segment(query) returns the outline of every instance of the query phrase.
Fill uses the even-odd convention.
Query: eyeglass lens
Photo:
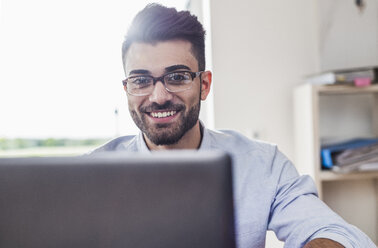
[[[166,89],[171,92],[178,92],[187,90],[191,88],[194,77],[192,76],[190,72],[175,72],[164,75],[162,78],[155,78],[151,76],[145,75],[147,76],[135,76],[131,77],[126,80],[128,93],[134,95],[147,95],[153,92],[155,81],[160,81],[162,80],[164,84]]]

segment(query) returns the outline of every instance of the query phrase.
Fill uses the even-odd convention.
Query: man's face
[[[156,82],[153,92],[149,95],[145,96],[135,96],[128,94],[128,104],[130,113],[134,121],[138,127],[147,137],[151,141],[157,145],[169,145],[177,143],[185,134],[189,130],[197,123],[200,109],[200,102],[201,98],[200,89],[200,78],[196,77],[193,81],[192,86],[189,90],[174,93],[168,92],[162,82]],[[155,77],[159,77],[165,73],[185,70],[194,72],[198,72],[198,63],[191,51],[191,43],[179,40],[171,40],[152,44],[148,43],[133,43],[130,47],[126,55],[125,65],[127,77],[139,75],[150,75]]]

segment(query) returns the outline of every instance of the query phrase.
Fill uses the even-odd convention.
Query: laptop
[[[218,152],[177,151],[173,152],[157,152],[149,155],[129,153],[106,153],[76,157],[0,158],[0,247],[44,248],[68,248],[84,247],[135,248],[235,248],[232,185],[232,174],[231,161],[228,155]]]

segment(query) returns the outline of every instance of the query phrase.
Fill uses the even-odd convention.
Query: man
[[[206,129],[199,120],[200,102],[206,99],[209,93],[212,80],[211,72],[205,70],[205,55],[204,36],[205,32],[195,16],[186,11],[178,12],[174,9],[155,4],[151,4],[141,11],[134,19],[123,44],[123,62],[126,78],[123,82],[128,100],[129,111],[134,121],[141,131],[140,135],[120,137],[99,148],[94,152],[116,151],[148,152],[152,150],[187,149],[197,149],[202,150],[217,149],[226,151],[231,155],[234,167],[236,228],[238,247],[265,247],[266,230],[273,230],[279,239],[285,241],[285,247],[375,247],[371,240],[358,229],[342,220],[317,198],[315,185],[308,176],[299,176],[291,162],[273,145],[250,140],[234,131],[213,131]]]

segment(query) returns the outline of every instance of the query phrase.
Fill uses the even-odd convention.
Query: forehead
[[[140,69],[149,71],[153,74],[160,75],[158,74],[164,73],[164,69],[170,66],[175,65],[185,65],[189,67],[192,71],[198,71],[198,63],[192,52],[192,46],[190,42],[181,40],[170,40],[172,41],[167,41],[152,43],[133,43],[128,50],[127,54],[126,52],[125,65],[126,75],[128,75],[130,71]]]

